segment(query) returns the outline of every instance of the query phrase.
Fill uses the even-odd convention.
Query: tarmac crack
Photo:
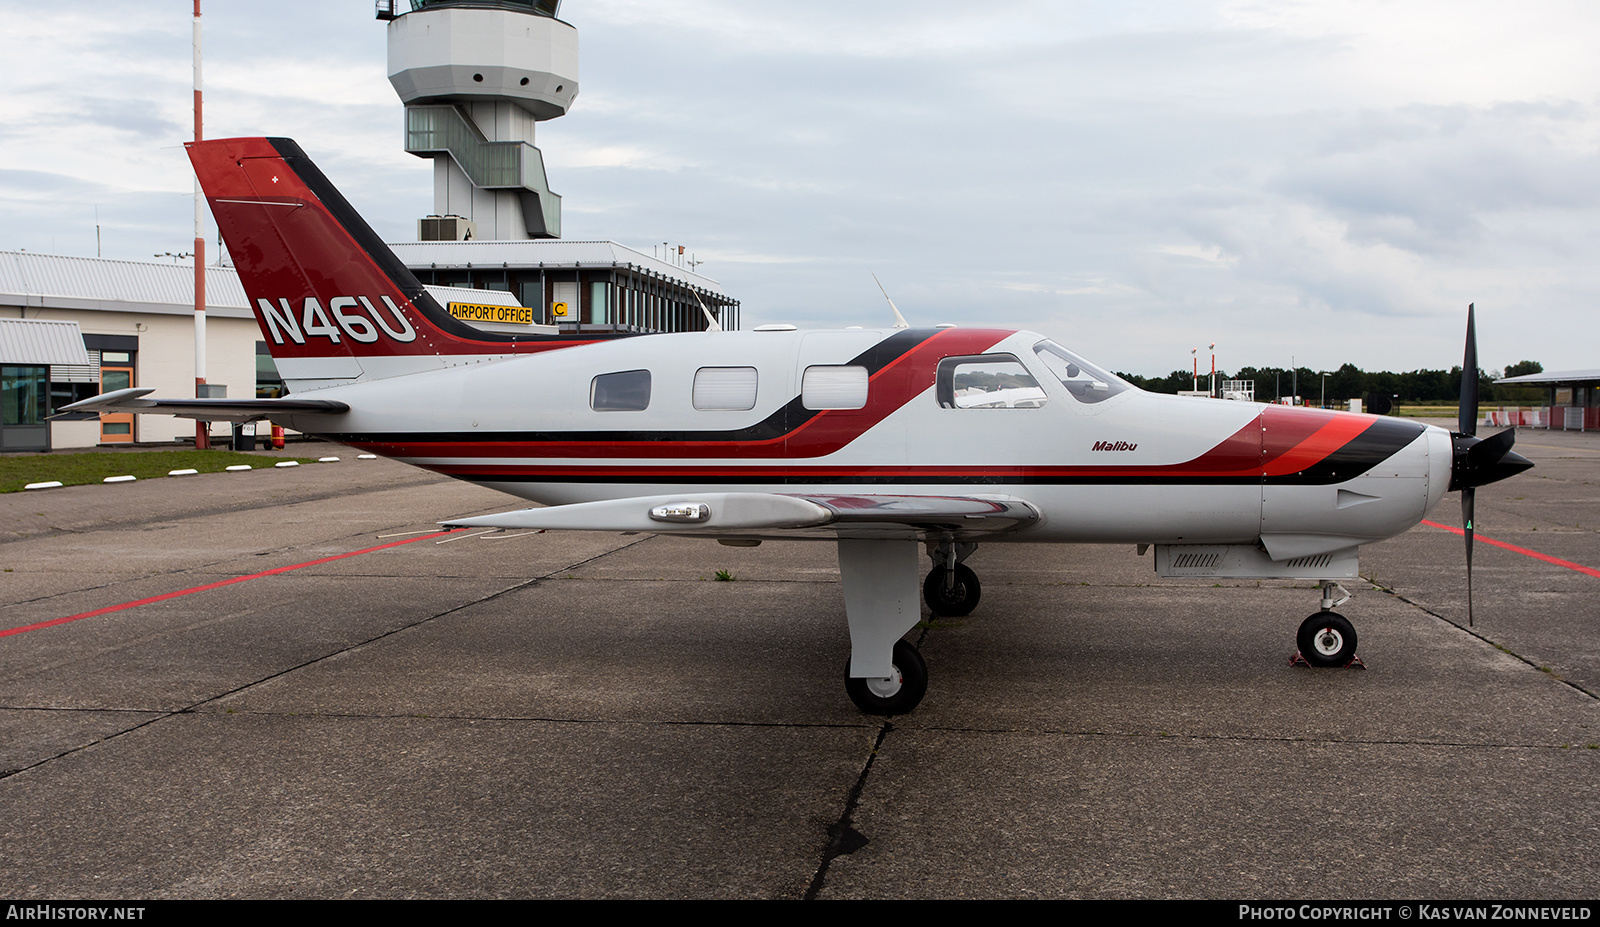
[[[818,866],[801,900],[813,901],[817,899],[825,883],[826,875],[834,860],[840,856],[852,854],[869,843],[870,839],[855,828],[853,818],[873,766],[888,736],[894,729],[892,722],[885,721],[880,728],[868,757],[848,795],[840,816],[827,830],[828,841]]]
[[[802,898],[808,901],[817,900],[825,884],[827,874],[834,860],[841,856],[850,855],[867,845],[871,839],[855,828],[854,817],[874,765],[888,737],[895,729],[892,721],[885,720],[879,729],[872,748],[849,793],[839,818],[826,829],[828,840],[818,866]],[[915,643],[919,648],[926,644],[931,627],[924,623]]]

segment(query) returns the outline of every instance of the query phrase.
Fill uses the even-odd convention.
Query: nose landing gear
[[[1356,656],[1357,636],[1353,624],[1332,610],[1349,599],[1349,593],[1336,583],[1326,580],[1322,585],[1322,610],[1310,616],[1301,624],[1296,638],[1299,651],[1296,656],[1314,667],[1344,667],[1358,662]],[[1337,600],[1333,597],[1336,589],[1341,595]]]
[[[975,572],[962,562],[977,549],[977,543],[946,541],[928,543],[928,553],[934,564],[923,585],[923,598],[931,612],[937,617],[962,617],[971,613],[978,604],[981,594],[981,585]]]

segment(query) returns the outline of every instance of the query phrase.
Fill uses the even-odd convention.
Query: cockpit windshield
[[[1132,388],[1127,382],[1072,353],[1051,340],[1044,340],[1035,345],[1034,351],[1050,371],[1075,398],[1084,403],[1097,403]]]

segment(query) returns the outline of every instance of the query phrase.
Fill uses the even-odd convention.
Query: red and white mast
[[[193,250],[194,272],[195,370],[196,398],[203,398],[206,373],[205,272],[203,217],[203,194],[197,176],[194,191],[194,243]],[[194,137],[195,142],[202,141],[202,73],[200,0],[194,0],[193,27],[193,85]],[[195,445],[198,450],[210,447],[209,423],[196,421]]]

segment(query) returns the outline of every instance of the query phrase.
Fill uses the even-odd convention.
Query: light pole
[[[1215,355],[1215,343],[1210,343],[1209,347],[1211,354],[1211,371],[1208,389],[1211,398],[1216,398],[1215,381],[1216,372]]]
[[[1193,371],[1191,392],[1197,391],[1198,373],[1198,363],[1197,356],[1198,348],[1192,348],[1191,351],[1193,366]]]

